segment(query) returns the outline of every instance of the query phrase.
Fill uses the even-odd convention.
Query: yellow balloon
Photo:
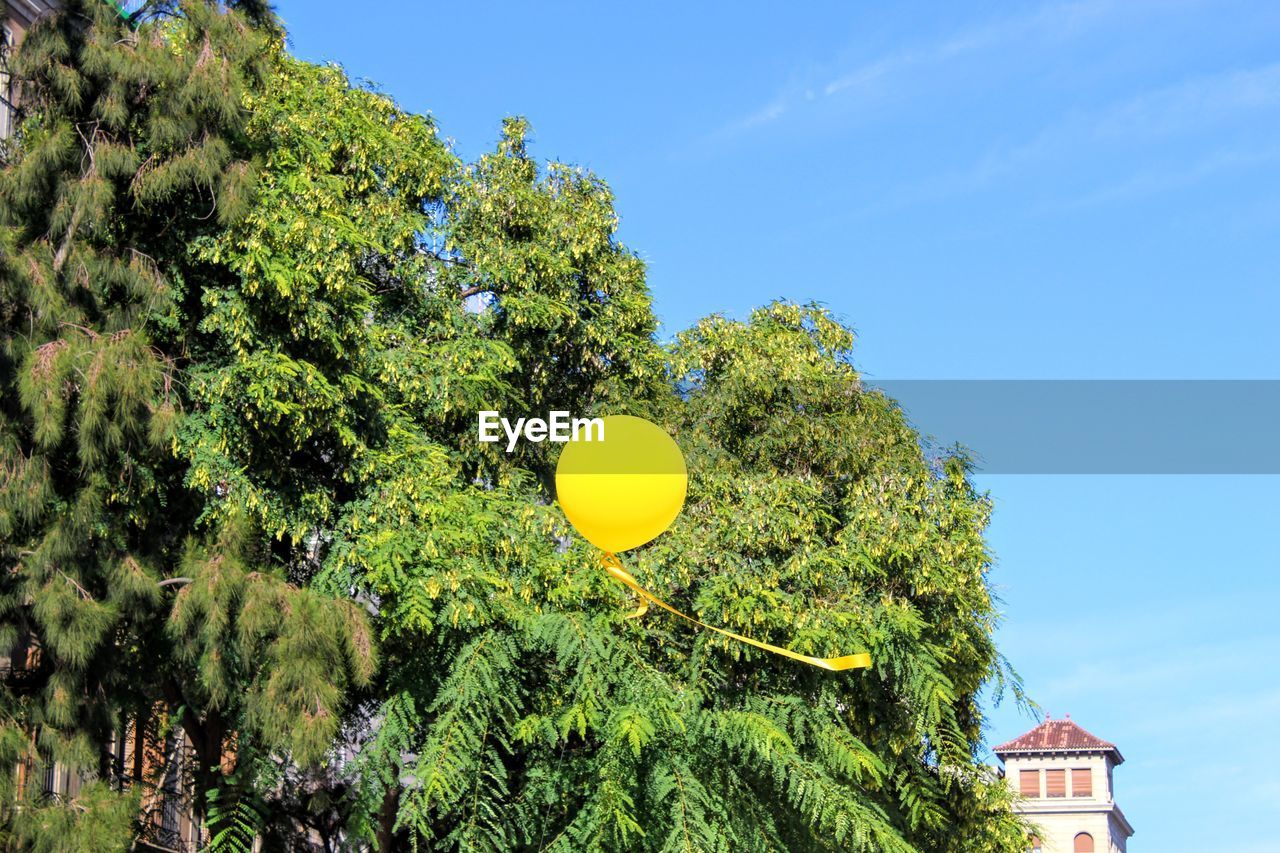
[[[601,441],[593,430],[581,430],[563,449],[556,470],[557,499],[571,524],[586,540],[611,555],[645,544],[665,531],[680,513],[687,493],[687,472],[679,446],[661,427],[635,416],[616,415],[603,417],[604,437]]]

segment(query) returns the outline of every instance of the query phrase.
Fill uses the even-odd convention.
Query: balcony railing
[[[25,667],[15,667],[7,662],[0,666],[0,678],[13,692],[21,694],[28,693],[40,686],[44,676],[39,670]]]

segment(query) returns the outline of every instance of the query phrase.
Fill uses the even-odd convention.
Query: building
[[[5,0],[5,13],[3,23],[0,27],[0,138],[5,138],[12,134],[17,94],[8,70],[8,58],[10,50],[21,42],[23,35],[35,20],[53,10],[56,4],[42,0]]]
[[[137,789],[140,793],[140,812],[134,850],[152,853],[193,853],[208,841],[205,829],[194,813],[189,777],[197,759],[189,741],[179,728],[166,725],[166,709],[158,703],[125,717],[111,742],[103,746],[108,771],[105,778],[118,790]],[[20,803],[31,800],[38,802],[74,800],[86,779],[59,762],[42,762],[33,758],[23,761],[12,769]],[[41,667],[41,651],[38,638],[27,631],[20,631],[12,648],[0,650],[0,684],[13,695],[20,696],[44,689],[49,674]],[[31,733],[33,747],[36,734]]]
[[[994,752],[1004,765],[1005,775],[1014,791],[1021,796],[1018,807],[1040,830],[1030,841],[1029,849],[1039,853],[1126,853],[1128,838],[1135,832],[1114,800],[1113,770],[1125,760],[1116,746],[1093,735],[1075,723],[1068,716],[1061,720],[1046,719],[1032,730],[995,748]]]
[[[23,36],[35,20],[53,10],[55,4],[41,0],[5,0],[3,22],[0,26],[0,139],[9,137],[13,130],[18,92],[9,73],[8,61],[11,50],[21,42]]]

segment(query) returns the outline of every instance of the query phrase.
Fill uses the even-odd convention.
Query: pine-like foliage
[[[231,274],[200,259],[195,248],[244,217],[251,203],[256,165],[245,134],[245,97],[262,83],[282,38],[260,4],[150,3],[128,20],[111,3],[80,0],[32,28],[13,63],[27,116],[0,181],[0,636],[6,649],[22,638],[33,670],[0,688],[0,765],[60,763],[89,781],[72,802],[37,807],[37,772],[28,791],[15,790],[13,773],[0,773],[0,824],[38,849],[104,849],[127,846],[136,803],[120,786],[108,749],[115,731],[159,702],[190,737],[198,755],[196,808],[234,798],[257,782],[241,771],[266,754],[292,754],[305,763],[322,757],[338,729],[346,686],[368,680],[373,664],[372,642],[359,607],[291,584],[289,571],[310,546],[294,538],[278,539],[252,512],[216,511],[221,489],[193,480],[183,441],[201,410],[199,366],[206,350],[206,294]],[[297,463],[287,453],[273,461],[275,471],[288,473]]]

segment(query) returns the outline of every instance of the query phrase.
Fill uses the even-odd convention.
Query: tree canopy
[[[963,454],[929,455],[892,400],[864,388],[852,362],[854,335],[822,306],[777,302],[740,321],[714,316],[662,343],[640,259],[617,240],[618,219],[608,185],[582,168],[534,160],[524,119],[507,119],[495,151],[463,163],[432,122],[347,79],[341,70],[290,58],[269,14],[189,0],[152,19],[126,21],[103,4],[81,2],[31,32],[16,64],[29,114],[1,179],[0,308],[4,333],[0,367],[0,625],[40,646],[36,684],[0,690],[0,762],[58,760],[94,779],[73,804],[26,801],[5,776],[0,817],[15,846],[127,847],[136,793],[113,774],[106,746],[122,724],[157,709],[192,740],[201,766],[193,782],[216,849],[243,849],[255,835],[284,850],[310,831],[335,848],[689,850],[779,849],[1006,850],[1024,835],[1003,785],[981,764],[981,688],[1007,671],[994,645],[986,497],[973,489]],[[644,585],[704,620],[812,655],[870,650],[874,668],[846,674],[811,670],[653,613],[630,620],[628,592],[605,575],[554,504],[552,444],[524,444],[514,453],[475,440],[478,409],[540,414],[554,407],[582,415],[635,413],[665,426],[679,441],[691,471],[688,505],[674,526],[630,561]]]

